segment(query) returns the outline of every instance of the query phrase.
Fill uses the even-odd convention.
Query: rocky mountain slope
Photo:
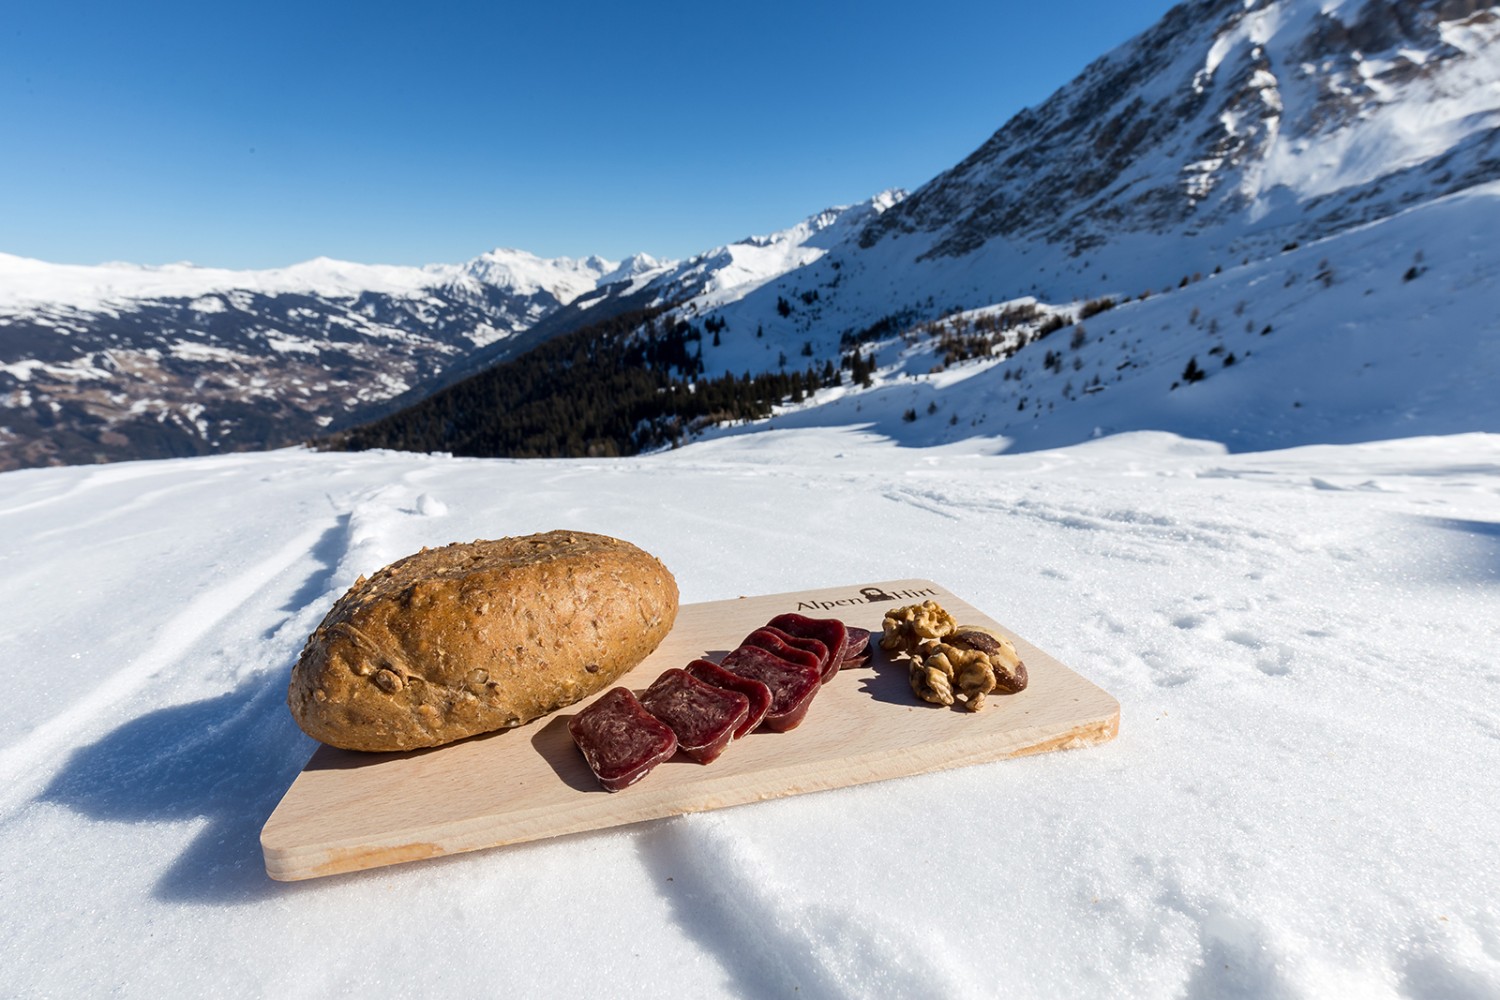
[[[794,272],[742,308],[758,322],[773,318],[775,298],[819,288],[821,321],[863,326],[889,313],[913,312],[926,320],[954,307],[970,308],[1031,294],[1056,303],[1154,289],[1188,274],[1228,268],[1394,215],[1400,210],[1500,178],[1500,7],[1466,0],[1308,2],[1299,0],[1205,0],[1181,4],[1141,36],[1102,57],[1041,105],[1018,114],[969,157],[870,221],[853,242]]]
[[[1500,129],[1495,12],[1477,0],[1324,3],[1214,0],[1183,4],[1138,39],[1102,58],[1041,106],[1018,114],[972,155],[868,227],[859,241],[867,249],[897,233],[922,237],[928,257],[962,257],[997,239],[1057,243],[1080,255],[1128,234],[1169,234],[1204,239],[1225,255],[1256,253],[1390,215],[1401,208],[1500,176]]]
[[[1420,419],[1408,397],[1428,391],[1400,379],[1347,381],[1367,365],[1398,372],[1407,348],[1418,346],[1470,367],[1455,379],[1500,375],[1491,343],[1500,338],[1500,246],[1488,236],[1500,222],[1500,7],[1462,0],[1308,2],[1304,0],[1209,0],[1181,4],[1145,34],[1099,59],[1042,105],[1017,115],[969,158],[871,218],[852,239],[738,296],[704,294],[684,304],[676,315],[723,330],[702,348],[702,365],[709,374],[835,358],[846,372],[874,365],[869,389],[846,385],[785,410],[799,420],[860,422],[888,409],[874,400],[906,397],[894,415],[923,418],[963,371],[995,370],[965,385],[933,439],[985,433],[1021,442],[1074,440],[1097,429],[1182,428],[1184,392],[1204,387],[1181,376],[1192,357],[1200,374],[1228,358],[1256,361],[1217,374],[1242,387],[1218,405],[1250,410],[1201,429],[1238,433],[1240,443],[1295,440],[1316,426],[1337,437],[1403,432],[1394,412]],[[1271,363],[1278,330],[1306,338],[1287,371]],[[1251,417],[1271,401],[1281,437],[1256,435]],[[1500,429],[1495,408],[1470,395],[1475,429]],[[1115,337],[1108,359],[1095,353],[1101,337]],[[1232,345],[1225,336],[1247,330],[1254,343]]]

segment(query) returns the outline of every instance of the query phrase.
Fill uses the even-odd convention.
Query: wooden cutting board
[[[891,607],[933,598],[963,623],[991,625],[1012,638],[1029,672],[1029,687],[1018,695],[991,695],[979,714],[918,702],[910,691],[904,667],[876,649],[869,666],[843,670],[820,691],[802,725],[788,733],[755,732],[729,746],[719,759],[705,766],[680,753],[638,782],[617,794],[602,790],[569,737],[567,722],[588,700],[522,727],[424,751],[374,754],[319,747],[262,829],[261,841],[267,873],[276,880],[300,880],[948,768],[1107,741],[1118,732],[1119,704],[1113,697],[942,587],[927,580],[904,580],[681,606],[673,631],[650,657],[618,682],[639,693],[663,671],[704,655],[716,660],[777,613],[796,611],[870,629],[878,640],[883,613]]]

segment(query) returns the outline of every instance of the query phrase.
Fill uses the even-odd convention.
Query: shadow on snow
[[[92,818],[122,822],[167,822],[207,818],[207,824],[159,879],[153,895],[167,901],[224,904],[246,903],[293,888],[272,882],[264,871],[259,843],[261,827],[310,754],[314,744],[300,732],[284,704],[288,669],[252,675],[228,693],[196,702],[160,709],[132,719],[93,744],[76,750],[40,796],[40,800],[62,804]]]

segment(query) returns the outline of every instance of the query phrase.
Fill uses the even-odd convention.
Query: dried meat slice
[[[741,646],[728,654],[720,664],[726,670],[764,683],[771,691],[772,703],[764,719],[764,725],[773,731],[784,732],[796,727],[805,716],[813,698],[821,686],[821,676],[816,668],[789,662],[761,648],[750,646]]]
[[[869,663],[871,655],[870,639],[871,631],[855,626],[846,626],[848,637],[848,643],[840,669],[846,669],[862,667]]]
[[[678,748],[706,765],[720,755],[749,713],[749,698],[744,694],[712,685],[696,678],[683,669],[672,668],[663,672],[639,698],[641,705],[652,715],[672,729],[676,736]]]
[[[847,644],[843,659],[845,663],[861,658],[867,651],[871,635],[870,630],[854,626],[846,625]]]
[[[829,652],[828,647],[818,640],[793,635],[781,629],[771,625],[764,625],[756,632],[765,632],[774,635],[786,644],[813,654],[819,659],[820,674],[827,674]]]
[[[829,651],[829,661],[824,667],[822,680],[827,683],[841,668],[848,644],[848,631],[843,622],[836,619],[816,619],[795,613],[785,613],[770,620],[769,626],[778,628],[794,636],[816,639],[824,643]]]
[[[816,640],[801,639],[778,629],[764,627],[751,632],[741,644],[764,649],[790,662],[797,663],[817,669],[822,674],[826,665],[828,654],[826,646]]]
[[[617,687],[610,690],[570,719],[568,725],[571,736],[602,786],[609,791],[618,791],[638,781],[659,763],[671,757],[677,749],[677,737],[671,728],[646,711],[632,692],[624,687]]]
[[[768,686],[763,682],[734,673],[709,660],[695,659],[684,669],[699,681],[745,695],[749,702],[747,716],[735,730],[733,738],[740,739],[761,723],[772,704],[772,695]]]

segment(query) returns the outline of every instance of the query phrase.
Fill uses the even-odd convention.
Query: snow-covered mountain
[[[645,254],[619,264],[594,256],[579,261],[568,258],[545,259],[518,249],[495,249],[463,264],[417,267],[364,264],[320,258],[283,268],[249,271],[202,267],[182,263],[154,267],[115,262],[92,266],[60,265],[0,253],[0,308],[11,314],[25,309],[70,308],[80,312],[116,310],[143,303],[242,292],[271,296],[293,294],[332,298],[354,298],[364,293],[411,297],[435,289],[453,288],[479,294],[486,286],[504,290],[520,298],[545,295],[563,304],[604,281],[660,265]]]
[[[860,204],[824,210],[780,232],[750,237],[676,263],[638,254],[618,262],[597,257],[544,259],[516,249],[497,249],[462,264],[403,267],[359,264],[322,258],[278,270],[236,271],[181,264],[153,267],[116,263],[93,266],[58,265],[0,254],[0,468],[190,454],[292,443],[411,400],[555,335],[639,303],[730,301],[854,238],[868,222],[901,199],[902,192],[886,192]]]
[[[786,229],[766,235],[756,235],[701,253],[683,262],[650,275],[649,289],[657,303],[686,302],[694,312],[703,312],[744,297],[774,279],[814,264],[831,250],[851,242],[892,207],[900,203],[907,193],[893,188],[855,205],[827,208]]]
[[[971,156],[869,226],[859,241],[867,249],[899,233],[924,243],[921,258],[962,257],[998,241],[1054,244],[1080,255],[1142,235],[1193,238],[1204,257],[1255,255],[1388,216],[1404,207],[1500,176],[1500,24],[1491,5],[1472,0],[1347,0],[1313,3],[1296,0],[1210,0],[1181,4],[1141,37],[1098,60],[1044,104],[1017,115]],[[1112,269],[1123,279],[1132,269],[1149,284],[1157,275],[1121,260]]]
[[[1456,391],[1473,400],[1472,427],[1491,428],[1499,419],[1480,391],[1494,359],[1500,191],[1500,7],[1472,0],[1199,0],[1178,5],[1158,25],[1099,59],[1043,104],[1016,115],[967,159],[910,194],[890,192],[676,262],[544,261],[518,251],[496,251],[460,266],[377,268],[320,261],[245,277],[185,267],[61,269],[0,257],[0,397],[10,465],[265,445],[421,401],[436,388],[601,318],[646,306],[669,308],[665,330],[687,324],[698,350],[686,378],[842,366],[845,384],[784,408],[779,420],[842,422],[935,417],[930,439],[994,434],[1023,447],[1116,429],[1194,427],[1238,442],[1367,436],[1425,427],[1409,381],[1363,377],[1370,371],[1399,371],[1416,345],[1434,359],[1425,393]],[[874,373],[851,386],[855,362]]]
[[[1099,429],[1213,430],[1243,445],[1296,434],[1350,436],[1410,432],[1423,421],[1421,399],[1441,390],[1465,393],[1473,428],[1500,428],[1500,417],[1479,386],[1496,374],[1500,287],[1500,132],[1500,7],[1465,0],[1309,2],[1305,0],[1209,0],[1181,4],[1147,32],[1098,60],[1043,104],[1017,115],[963,162],[872,216],[852,238],[773,278],[727,292],[706,290],[678,312],[725,328],[701,353],[706,374],[835,357],[872,359],[878,368],[871,389],[825,391],[795,409],[799,421],[868,421],[899,396],[898,417],[943,415],[931,440],[988,432],[1020,444],[1076,440]],[[1422,350],[1434,359],[1431,385],[1415,386],[1398,374]],[[1212,383],[1182,377],[1195,357],[1194,373],[1212,373]]]
[[[61,265],[0,254],[0,468],[196,453],[290,443],[364,414],[482,349],[503,357],[508,340],[587,293],[664,267],[645,254],[618,263],[597,257],[544,259],[520,250],[496,249],[463,264],[404,267],[359,264],[322,258],[276,270],[236,271],[177,264],[153,268],[127,264]]]

